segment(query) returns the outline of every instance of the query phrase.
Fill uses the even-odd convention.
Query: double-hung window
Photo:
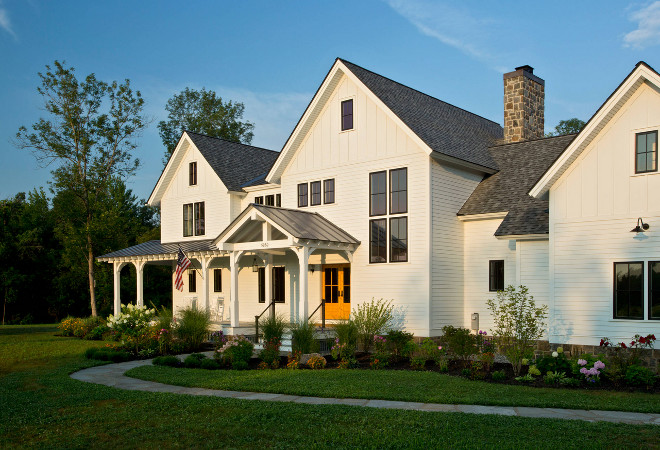
[[[306,207],[308,204],[308,184],[306,183],[300,183],[302,184],[298,184],[298,207]]]
[[[195,203],[183,204],[183,237],[205,235],[205,207],[204,202],[199,202]]]
[[[615,262],[614,267],[614,319],[644,319],[643,302],[644,304],[644,273],[643,262]]]
[[[341,102],[341,130],[344,131],[353,129],[354,126],[353,121],[353,100],[349,99]]]
[[[197,185],[197,162],[192,162],[190,163],[189,164],[189,185]]]
[[[635,137],[635,173],[639,173],[658,172],[658,131],[637,133]]]
[[[328,179],[323,181],[324,200],[323,201],[324,204],[331,204],[335,202],[335,179]]]
[[[315,181],[310,183],[311,194],[311,198],[310,205],[313,206],[320,205],[321,203],[321,181]]]

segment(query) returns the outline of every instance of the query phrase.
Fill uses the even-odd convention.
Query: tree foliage
[[[548,308],[547,305],[537,307],[533,297],[525,286],[521,286],[517,289],[513,286],[509,286],[503,291],[498,291],[495,299],[488,299],[487,304],[493,318],[495,328],[492,332],[498,341],[500,348],[512,364],[515,375],[519,375],[523,358],[533,357],[533,351],[536,340],[540,339],[545,331]]]
[[[555,128],[555,132],[550,132],[546,134],[546,137],[560,136],[579,133],[586,124],[585,122],[577,118],[572,118],[565,120],[561,120]]]
[[[57,225],[66,235],[65,247],[80,246],[84,251],[83,261],[86,266],[92,316],[97,314],[94,271],[95,267],[94,258],[100,246],[99,233],[106,227],[103,222],[113,186],[134,173],[140,162],[131,154],[137,146],[137,138],[147,124],[142,113],[144,102],[139,91],[133,91],[128,80],[121,84],[102,82],[93,73],[79,81],[74,70],[55,60],[53,67],[46,65],[46,73],[38,73],[42,83],[38,90],[44,101],[44,109],[48,115],[32,125],[30,130],[23,126],[18,130],[16,144],[19,148],[32,150],[41,165],[54,165],[51,189],[64,203],[68,213],[60,216],[62,222]]]
[[[196,90],[186,87],[185,89],[168,100],[165,107],[168,112],[168,120],[159,122],[158,126],[160,136],[166,148],[164,162],[166,163],[178,143],[181,133],[185,130],[246,144],[250,144],[252,140],[254,124],[241,120],[244,113],[244,103],[229,101],[225,101],[213,91],[204,89]]]

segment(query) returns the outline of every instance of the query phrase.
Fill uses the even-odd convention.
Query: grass
[[[657,446],[660,441],[660,427],[528,418],[370,409],[349,406],[309,405],[265,402],[117,390],[113,388],[76,381],[68,377],[71,372],[97,364],[80,356],[85,349],[101,343],[52,336],[55,328],[4,326],[0,331],[0,448],[20,447],[115,448],[206,447],[210,448],[301,447],[319,448],[324,447],[493,447],[516,448],[533,445],[540,448],[581,447],[587,441],[592,448],[617,447],[637,448]]]
[[[398,370],[344,370],[336,369],[320,371],[301,370],[295,371],[281,370],[259,371],[213,371],[181,369],[153,366],[144,366],[129,370],[127,376],[181,386],[246,391],[325,397],[361,398],[436,403],[493,405],[612,410],[660,413],[660,397],[656,394],[541,388],[480,382],[431,372],[417,372]]]

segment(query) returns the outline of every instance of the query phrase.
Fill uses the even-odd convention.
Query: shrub
[[[284,316],[278,315],[269,316],[260,324],[260,328],[263,334],[263,342],[270,342],[275,339],[280,343],[287,329],[287,323]]]
[[[73,333],[74,336],[80,338],[85,338],[90,332],[96,328],[101,325],[105,326],[105,320],[99,317],[90,316],[90,317],[82,319],[77,319],[74,326]]]
[[[374,346],[374,352],[371,357],[370,367],[374,369],[381,369],[387,367],[389,363],[390,355],[389,348],[386,337],[378,335],[375,335],[373,339],[374,339],[373,348]]]
[[[656,379],[656,377],[652,370],[638,365],[631,365],[627,370],[625,374],[625,381],[628,386],[639,387],[644,387],[648,388],[654,386]]]
[[[69,316],[62,320],[58,328],[62,336],[70,337],[74,335],[74,329],[77,323],[80,319]]]
[[[215,360],[210,358],[207,358],[200,361],[200,368],[202,369],[211,370],[215,370],[220,369],[220,364],[216,361]]]
[[[185,348],[193,351],[198,350],[206,339],[209,333],[210,323],[210,316],[208,312],[191,308],[186,308],[181,310],[179,317],[176,323],[175,332],[176,336],[184,343]]]
[[[301,353],[299,352],[288,353],[287,364],[287,369],[299,369],[300,365],[300,361]]]
[[[307,354],[317,352],[319,345],[316,339],[316,326],[310,322],[303,321],[292,324],[291,328],[292,344],[292,348],[293,352],[299,352],[302,354]]]
[[[102,340],[104,336],[110,329],[107,325],[103,324],[94,328],[86,334],[84,338],[87,340]]]
[[[173,356],[160,356],[153,359],[152,364],[155,365],[174,367],[179,367],[181,364],[181,362],[177,357]]]
[[[149,309],[143,306],[139,307],[132,304],[122,305],[120,314],[116,316],[110,315],[107,320],[107,325],[122,336],[136,336],[151,326],[156,325],[155,317],[157,313],[155,309]]]
[[[581,384],[580,380],[579,380],[575,378],[563,378],[559,380],[559,383],[564,386],[571,387],[577,387]]]
[[[159,329],[165,329],[171,332],[174,318],[172,310],[163,306],[161,310],[157,312],[155,319],[157,321],[157,325]]]
[[[386,338],[388,343],[389,349],[394,359],[399,360],[406,356],[404,351],[407,343],[413,341],[413,335],[414,334],[399,330],[391,330],[387,333]]]
[[[267,342],[264,347],[259,354],[259,358],[261,359],[264,364],[265,368],[271,368],[276,369],[279,367],[280,359],[280,342],[276,338],[272,338],[271,341]]]
[[[529,366],[528,373],[529,374],[533,376],[539,376],[541,375],[541,371],[534,365],[530,365],[532,366]]]
[[[445,357],[446,353],[443,347],[438,345],[436,342],[429,338],[425,338],[419,345],[411,341],[406,345],[405,352],[409,355],[411,368],[418,370],[420,369],[424,369],[427,361],[434,361],[441,369],[447,366]]]
[[[222,348],[216,351],[216,355],[218,355],[235,370],[242,370],[248,368],[248,363],[252,355],[255,346],[241,334],[236,336],[231,336]]]
[[[326,360],[323,356],[317,355],[319,356],[313,355],[315,356],[311,356],[307,362],[307,366],[311,369],[317,370],[318,369],[323,369],[326,365],[327,361]]]
[[[194,353],[188,356],[187,356],[183,362],[184,367],[189,368],[197,368],[201,367],[201,362],[207,358],[206,356],[200,353]]]
[[[552,353],[554,354],[537,358],[535,362],[536,367],[543,373],[552,372],[557,372],[572,373],[572,366],[571,361],[567,358],[563,352],[558,352]]]
[[[131,360],[131,354],[125,351],[119,350],[115,351],[112,351],[108,352],[108,360],[116,363],[119,362],[123,362]]]
[[[333,358],[344,361],[348,361],[354,359],[354,357],[357,345],[358,335],[358,330],[356,324],[351,320],[349,320],[340,322],[335,325],[336,339],[331,351]]]
[[[443,334],[443,340],[446,344],[448,352],[457,358],[465,361],[472,355],[477,352],[476,341],[476,337],[468,329],[460,327],[454,327],[449,325],[442,328]]]
[[[520,383],[530,383],[534,381],[534,376],[533,378],[532,374],[529,373],[524,376],[521,376],[515,377],[515,380]]]
[[[390,301],[372,299],[371,301],[357,306],[353,314],[353,320],[357,328],[360,342],[365,352],[370,350],[373,343],[374,335],[382,333],[393,318],[393,307]]]
[[[503,371],[505,370],[501,370],[497,371],[493,371],[491,374],[491,376],[492,380],[497,381],[502,381],[506,379],[507,377],[505,372]]]
[[[608,377],[617,383],[624,381],[628,368],[641,362],[641,351],[644,349],[653,349],[656,338],[654,334],[650,334],[644,337],[637,334],[632,338],[631,342],[627,344],[623,342],[614,345],[609,338],[603,338],[600,342],[600,347],[606,351],[609,360]]]
[[[590,383],[597,383],[600,379],[600,370],[605,368],[605,365],[602,361],[598,360],[594,362],[592,367],[588,368],[589,364],[587,360],[582,359],[578,359],[577,365],[581,367],[579,371],[584,377],[585,380]]]
[[[528,289],[524,286],[520,286],[518,291],[514,286],[509,286],[503,291],[498,291],[496,298],[487,300],[488,308],[493,316],[495,327],[494,333],[499,343],[501,350],[513,366],[514,374],[519,375],[522,365],[522,359],[532,357],[535,341],[541,338],[545,329],[545,321],[548,309],[547,305],[537,307],[532,295],[528,295]]]
[[[227,339],[224,335],[223,331],[219,330],[211,333],[209,337],[210,341],[213,343],[215,351],[216,350],[220,348],[226,343]]]
[[[545,376],[544,375],[543,379],[546,384],[553,385],[557,385],[561,383],[561,382],[566,376],[565,372],[549,371],[548,371]]]

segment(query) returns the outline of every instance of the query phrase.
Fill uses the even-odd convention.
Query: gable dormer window
[[[262,196],[256,196],[254,202],[256,204],[264,204],[264,197]]]
[[[637,133],[635,137],[635,173],[640,173],[657,172],[658,146],[658,132],[656,131]]]
[[[189,164],[189,185],[197,185],[197,162],[192,162],[190,163]]]
[[[197,236],[205,234],[205,206],[204,202],[199,202],[195,203],[183,204],[183,236],[186,237],[193,236],[193,234]]]
[[[348,99],[350,100],[345,100],[341,102],[341,130],[344,131],[353,129],[353,99]]]
[[[275,196],[273,195],[266,195],[265,198],[265,205],[268,206],[275,206]]]

